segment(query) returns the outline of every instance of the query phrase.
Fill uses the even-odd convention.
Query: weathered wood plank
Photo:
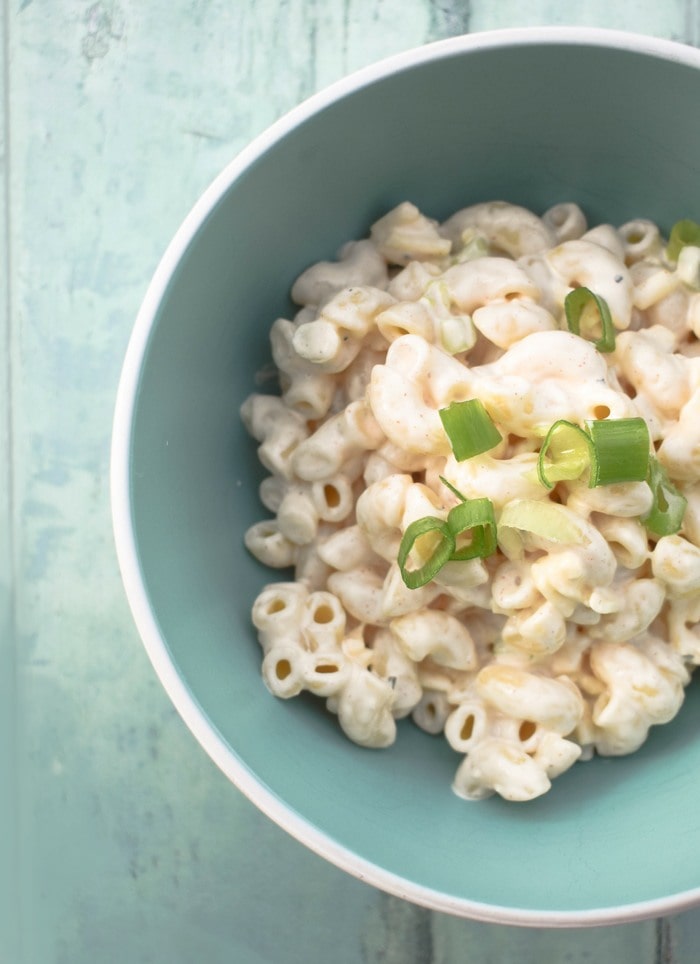
[[[554,25],[570,25],[596,27],[629,31],[671,39],[693,41],[692,33],[697,22],[697,6],[695,0],[666,0],[662,4],[656,0],[642,0],[611,3],[606,0],[588,0],[579,4],[562,3],[555,0],[523,3],[518,0],[499,0],[498,4],[486,0],[471,0],[470,27],[471,31],[521,26]]]
[[[257,813],[211,765],[185,731],[154,678],[127,611],[113,555],[108,499],[108,454],[114,392],[129,331],[149,277],[171,234],[205,185],[252,136],[321,83],[310,37],[320,17],[307,5],[236,3],[64,2],[54,4],[18,3],[11,8],[12,161],[13,349],[17,364],[12,390],[17,498],[13,517],[18,560],[17,613],[21,732],[22,876],[19,883],[25,964],[116,959],[135,961],[274,961],[282,954],[286,964],[328,959],[355,964],[363,921],[376,894],[308,853]],[[269,56],[275,16],[294,18]],[[340,16],[320,25],[320,32],[342,31]],[[314,69],[298,75],[305,55]],[[289,49],[301,60],[289,65]]]
[[[700,46],[700,0],[685,0],[685,13],[683,30],[678,39],[695,46]]]
[[[535,964],[557,964],[565,961],[569,964],[585,964],[592,961],[608,964],[633,964],[661,964],[656,961],[657,941],[657,923],[650,921],[594,929],[522,929],[462,921],[441,917],[433,921],[433,964]]]
[[[8,158],[9,104],[7,81],[8,62],[7,12],[5,4],[0,9],[0,829],[0,905],[4,910],[0,932],[0,961],[20,960],[19,906],[17,898],[18,852],[14,829],[17,825],[17,798],[15,792],[17,770],[15,645],[13,630],[14,620],[12,514],[12,430],[10,357],[11,353],[9,267],[9,230],[7,201],[9,182]]]
[[[693,911],[663,919],[663,927],[659,927],[659,946],[656,964],[685,964],[697,961],[700,956],[700,911]]]

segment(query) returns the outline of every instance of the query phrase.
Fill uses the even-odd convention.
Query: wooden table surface
[[[417,908],[361,884],[307,851],[256,811],[210,762],[171,707],[146,657],[127,609],[112,545],[108,466],[112,410],[123,355],[137,308],[165,245],[205,185],[255,134],[308,95],[361,65],[412,46],[456,34],[509,26],[574,23],[648,33],[700,45],[700,0],[343,0],[4,0],[0,14],[0,81],[3,115],[0,134],[0,535],[0,964],[359,964],[545,964],[549,962],[621,962],[659,964],[700,961],[700,910],[665,919],[600,929],[530,930],[465,921]]]

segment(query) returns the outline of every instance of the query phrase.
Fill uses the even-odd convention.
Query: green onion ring
[[[647,480],[653,495],[653,503],[649,513],[642,517],[642,521],[647,529],[652,533],[659,536],[671,535],[679,531],[681,527],[687,503],[686,499],[670,481],[667,471],[656,458],[652,457],[649,462],[649,468]]]
[[[448,515],[447,523],[455,541],[455,546],[459,536],[467,532],[471,532],[472,538],[470,544],[455,549],[450,557],[450,561],[461,561],[476,558],[484,558],[494,552],[497,546],[496,535],[496,523],[493,505],[489,498],[478,498],[463,502],[451,509]]]
[[[669,260],[674,262],[678,260],[679,255],[682,249],[686,246],[700,246],[700,224],[690,219],[684,219],[675,223],[671,230],[668,243],[666,250],[666,254]]]
[[[426,516],[409,524],[402,537],[398,554],[398,563],[404,583],[410,589],[420,588],[430,582],[452,555],[455,550],[455,541],[454,536],[447,522],[432,516]],[[441,539],[431,555],[424,565],[417,569],[409,570],[406,564],[410,553],[418,539],[429,532],[437,532],[441,534]]]
[[[584,313],[592,309],[596,309],[601,325],[601,336],[596,340],[589,338],[600,353],[608,353],[615,350],[615,330],[609,308],[606,301],[586,287],[581,286],[570,291],[565,298],[564,303],[565,314],[568,328],[572,333],[582,337],[587,337],[581,335],[581,323]]]
[[[558,420],[550,428],[540,449],[537,470],[540,482],[548,489],[552,489],[557,481],[578,479],[593,462],[595,458],[594,447],[590,435],[578,426],[566,420]]]

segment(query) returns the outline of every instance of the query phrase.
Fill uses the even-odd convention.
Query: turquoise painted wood
[[[9,223],[7,207],[7,124],[0,123],[0,658],[0,787],[0,864],[0,905],[3,909],[0,918],[0,961],[19,961],[16,840],[17,834],[16,754],[19,748],[16,733],[15,640],[13,630],[13,560],[12,537],[11,404],[9,325]],[[4,43],[0,45],[0,102],[3,106],[3,121],[7,102],[6,70],[7,49]],[[0,9],[0,35],[6,37],[6,10],[4,4]]]
[[[0,964],[187,963],[337,964],[466,964],[594,961],[690,964],[698,959],[700,910],[669,919],[595,930],[534,931],[469,922],[429,912],[381,894],[319,860],[262,817],[221,775],[188,734],[157,683],[127,611],[112,547],[108,499],[108,456],[114,393],[132,321],[161,251],[199,193],[232,156],[270,122],[309,94],[357,67],[416,44],[468,31],[519,25],[572,23],[629,29],[700,44],[699,0],[587,0],[577,5],[549,0],[375,0],[4,0],[0,13],[0,175],[0,827]]]

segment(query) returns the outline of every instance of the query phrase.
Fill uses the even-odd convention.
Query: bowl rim
[[[113,533],[118,564],[131,614],[156,674],[186,726],[219,769],[260,811],[307,848],[353,876],[395,896],[432,910],[490,923],[537,927],[582,927],[616,924],[676,913],[700,904],[700,886],[665,897],[616,906],[568,911],[516,908],[455,897],[403,878],[363,858],[326,835],[266,788],[219,734],[180,677],[150,607],[138,555],[132,521],[130,482],[131,431],[140,375],[148,340],[162,299],[182,257],[210,212],[239,177],[273,146],[297,126],[335,102],[375,82],[408,68],[467,52],[515,46],[544,45],[592,46],[636,53],[700,69],[700,49],[672,40],[622,30],[577,26],[530,26],[476,32],[436,41],[393,54],[346,75],[299,103],[250,141],[209,184],[187,214],[166,249],[147,288],[128,342],[115,399],[110,457],[110,492]]]

